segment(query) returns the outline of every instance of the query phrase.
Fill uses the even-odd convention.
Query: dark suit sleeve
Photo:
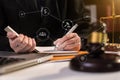
[[[89,32],[89,27],[90,29],[89,25],[90,19],[89,15],[90,16],[89,10],[85,9],[85,7],[84,0],[68,0],[68,2],[67,7],[68,5],[67,10],[67,17],[71,19],[73,19],[71,20],[75,22],[73,23],[78,23],[79,25],[77,29],[74,31],[81,37],[82,41],[82,49],[84,50],[86,46],[85,46],[87,42],[86,41],[88,40],[86,40],[88,36]]]
[[[0,51],[11,51],[13,49],[10,48],[8,38],[6,36],[6,31],[5,33],[4,29],[7,25],[7,19],[6,21],[4,10],[2,6],[2,2],[0,0]]]

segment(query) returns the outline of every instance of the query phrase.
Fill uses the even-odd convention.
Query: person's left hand
[[[58,46],[57,47],[57,50],[76,50],[76,51],[80,50],[81,46],[81,40],[79,36],[77,36],[79,35],[75,33],[71,33],[69,34],[68,34],[64,36],[61,38],[57,39],[54,43],[54,45]]]

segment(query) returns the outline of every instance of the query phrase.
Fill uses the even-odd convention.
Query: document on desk
[[[39,52],[40,53],[46,53],[53,54],[53,56],[59,56],[72,55],[77,55],[78,53],[78,51],[64,51],[60,50],[62,51],[56,50],[55,51],[55,46],[37,46],[36,48]]]

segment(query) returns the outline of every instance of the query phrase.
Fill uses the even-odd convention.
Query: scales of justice
[[[104,17],[102,17],[100,18],[100,22],[103,22],[103,20],[112,19],[113,19],[113,24],[112,29],[113,27],[112,36],[112,43],[107,42],[107,34],[106,29],[101,32],[97,32],[97,30],[95,33],[95,31],[91,33],[88,43],[88,47],[87,48],[88,54],[80,55],[78,55],[71,60],[70,63],[70,68],[77,71],[90,72],[108,72],[119,71],[120,69],[120,54],[114,54],[115,50],[114,52],[114,48],[116,50],[120,49],[120,44],[116,43],[114,43],[114,36],[115,36],[114,32],[114,28],[115,20],[116,18],[120,18],[120,15],[116,15],[115,12],[115,0],[112,0],[112,16]],[[108,48],[112,49],[110,53],[106,53],[106,52]],[[105,26],[106,28],[106,25],[102,25]]]
[[[116,18],[120,18],[120,15],[116,15],[115,10],[115,0],[112,0],[112,15],[107,17],[102,17],[100,18],[100,22],[102,22],[104,20],[112,19],[113,20],[112,31],[112,43],[107,43],[106,46],[107,46],[113,50],[118,51],[116,50],[120,51],[120,44],[119,43],[115,43],[115,20]],[[112,49],[113,48],[115,49]]]

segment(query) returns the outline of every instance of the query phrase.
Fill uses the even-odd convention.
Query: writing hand
[[[57,47],[57,50],[78,50],[76,51],[80,50],[81,46],[81,40],[79,36],[77,36],[79,35],[75,33],[71,33],[69,34],[68,34],[64,36],[61,38],[57,39],[54,43],[54,45],[58,46]]]

